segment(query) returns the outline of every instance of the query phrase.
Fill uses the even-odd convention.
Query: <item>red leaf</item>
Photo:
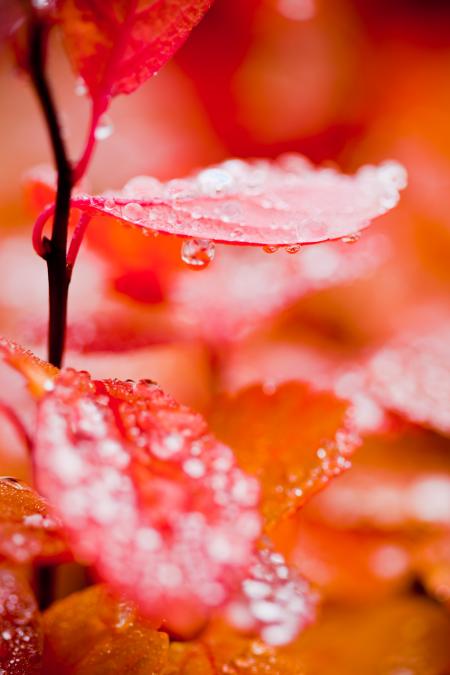
[[[182,44],[210,6],[211,0],[112,0],[106,3],[102,0],[59,0],[59,16],[69,54],[75,69],[83,78],[93,99],[99,99],[132,92],[162,67]]]
[[[44,500],[25,484],[13,478],[7,477],[0,477],[0,556],[16,563],[25,563],[33,560],[46,561],[58,560],[67,554],[67,548],[62,538],[60,524],[49,512],[48,506]]]
[[[37,675],[41,673],[42,649],[42,632],[40,618],[35,599],[26,581],[19,572],[5,565],[0,565],[0,672],[10,675]]]
[[[367,369],[368,389],[379,402],[387,408],[401,414],[413,422],[425,425],[445,434],[450,434],[450,323],[447,319],[435,321],[425,319],[419,323],[415,330],[396,337],[377,351],[369,361]]]
[[[308,244],[354,236],[369,225],[372,219],[393,208],[398,202],[400,190],[405,187],[406,179],[404,168],[394,162],[388,162],[377,167],[367,166],[360,169],[354,177],[343,175],[332,169],[316,169],[300,155],[281,156],[277,161],[257,160],[250,162],[231,160],[203,170],[191,177],[162,183],[153,178],[139,177],[132,180],[121,191],[95,196],[79,193],[74,196],[72,205],[82,210],[106,213],[138,227],[144,233],[156,231],[196,238],[183,257],[194,265],[199,265],[196,250],[200,256],[207,240],[238,244],[281,245]]]
[[[352,408],[349,403],[337,398],[332,392],[319,392],[300,382],[290,382],[276,388],[254,386],[243,390],[233,396],[223,398],[215,404],[212,414],[212,427],[220,438],[232,447],[241,466],[261,481],[263,490],[262,510],[268,528],[272,527],[281,519],[298,510],[308,498],[326,484],[331,477],[339,474],[350,466],[348,458],[360,442],[351,419]]]
[[[257,483],[237,468],[231,451],[212,437],[200,416],[179,405],[156,386],[145,381],[137,383],[115,381],[93,382],[87,374],[66,370],[57,375],[54,388],[41,401],[38,416],[35,457],[37,484],[57,509],[66,529],[75,554],[93,565],[101,577],[114,588],[137,602],[145,614],[152,616],[168,616],[173,625],[185,630],[204,611],[223,604],[245,574],[260,528],[260,520],[256,510],[258,495]]]

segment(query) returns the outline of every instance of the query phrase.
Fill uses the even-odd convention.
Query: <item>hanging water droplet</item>
[[[103,115],[100,119],[95,130],[94,135],[96,140],[104,140],[108,138],[112,135],[114,129],[112,121],[108,115]]]
[[[263,246],[263,251],[268,254],[272,254],[277,252],[279,249],[279,247],[278,246],[270,245],[265,245],[267,246]]]
[[[214,243],[208,240],[200,239],[191,239],[183,241],[181,252],[181,258],[187,265],[199,268],[204,268],[214,259],[215,253],[215,247]]]
[[[342,242],[351,244],[357,242],[361,237],[361,232],[356,232],[349,235],[342,237]]]
[[[88,90],[83,78],[79,77],[76,82],[74,91],[76,95],[81,97],[86,95],[88,92]]]
[[[299,244],[292,244],[294,245],[290,245],[286,246],[286,252],[290,254],[294,254],[298,253],[301,249],[301,245]]]

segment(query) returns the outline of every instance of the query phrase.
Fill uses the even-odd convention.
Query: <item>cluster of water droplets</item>
[[[283,556],[269,547],[258,551],[248,574],[241,587],[241,596],[227,608],[227,617],[239,629],[257,631],[266,645],[278,646],[286,644],[296,637],[301,630],[313,620],[315,612],[316,597],[305,580],[297,575],[295,571],[288,567]]]
[[[138,227],[146,235],[162,232],[173,234],[186,238],[182,246],[182,259],[193,268],[204,269],[214,257],[214,241],[260,245],[266,253],[273,253],[280,248],[291,254],[298,253],[301,244],[322,242],[331,239],[340,239],[346,243],[356,242],[371,220],[393,207],[399,199],[399,191],[406,186],[406,172],[397,162],[387,162],[379,166],[365,166],[353,176],[344,175],[331,168],[315,168],[300,155],[283,155],[277,161],[257,160],[250,162],[233,159],[205,169],[190,177],[163,182],[151,177],[139,176],[129,181],[121,191],[109,191],[97,197],[78,194],[79,207],[86,203]],[[97,128],[97,138],[105,138],[111,133],[111,123],[107,120]]]
[[[115,588],[137,602],[144,613],[155,614],[163,610],[174,620],[193,611],[193,607],[213,607],[223,604],[251,558],[255,540],[260,534],[261,519],[257,509],[259,490],[257,481],[243,473],[236,465],[233,453],[210,435],[202,417],[177,404],[149,380],[92,382],[87,374],[68,370],[60,373],[53,393],[42,402],[38,428],[36,458],[40,487],[58,509],[75,552],[94,564],[99,574]]]

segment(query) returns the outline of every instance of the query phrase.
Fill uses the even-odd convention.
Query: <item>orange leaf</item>
[[[353,431],[350,417],[351,405],[328,392],[316,392],[302,382],[285,383],[274,391],[268,391],[261,386],[254,386],[244,390],[234,396],[225,397],[219,400],[211,416],[212,427],[220,438],[234,449],[238,461],[245,471],[256,476],[263,485],[263,499],[262,510],[268,529],[284,517],[294,512],[314,493],[326,484],[331,477],[339,474],[349,466],[348,457],[360,441]]]
[[[60,525],[50,514],[46,502],[28,486],[14,478],[0,477],[0,556],[17,563],[24,563],[33,560],[47,561],[59,559],[67,553],[67,548],[62,538]]]
[[[419,675],[442,675],[447,672],[450,661],[450,644],[448,638],[450,627],[450,619],[442,608],[426,599],[417,597],[407,597],[389,600],[383,603],[362,608],[331,607],[325,610],[320,621],[304,633],[293,644],[279,648],[268,647],[258,640],[249,640],[221,627],[212,628],[202,642],[175,646],[171,648],[176,651],[180,663],[183,650],[185,666],[176,671],[181,675],[197,675],[200,671],[190,667],[189,656],[197,654],[202,646],[213,665],[210,673],[231,673],[235,675],[322,675],[370,675],[412,673]]]
[[[44,666],[43,672],[49,675],[73,674],[80,675],[121,674],[145,675],[162,673],[167,662],[168,636],[138,618],[132,606],[112,598],[103,586],[94,586],[69,596],[53,605],[43,616],[45,637]]]
[[[33,396],[40,398],[48,389],[52,387],[52,381],[58,372],[58,369],[48,363],[41,360],[27,350],[6,338],[0,337],[0,354],[6,362],[22,374],[26,378],[29,389]]]
[[[448,443],[444,438],[429,432],[411,428],[402,434],[390,436],[374,436],[366,438],[362,446],[355,455],[352,470],[314,499],[305,510],[311,518],[341,529],[374,527],[380,530],[411,530],[450,527],[449,491],[450,487]]]

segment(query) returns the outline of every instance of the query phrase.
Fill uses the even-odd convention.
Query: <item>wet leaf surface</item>
[[[162,67],[182,44],[210,6],[212,0],[165,0],[154,2],[147,0],[140,2],[133,0],[115,0],[106,4],[100,0],[60,0],[59,16],[68,52],[76,71],[81,75],[94,99],[132,92]]]
[[[348,458],[359,444],[359,439],[352,426],[350,404],[327,392],[317,392],[301,382],[290,382],[277,388],[263,387],[258,385],[245,389],[233,396],[225,396],[218,400],[211,413],[211,423],[218,436],[232,447],[241,466],[261,481],[263,492],[262,511],[268,528],[275,525],[280,519],[293,513],[301,507],[309,497],[326,484],[330,478],[338,475],[350,466]]]
[[[42,636],[41,619],[34,596],[23,574],[18,570],[5,564],[0,564],[0,672],[10,675],[37,675],[41,673],[42,655]]]

